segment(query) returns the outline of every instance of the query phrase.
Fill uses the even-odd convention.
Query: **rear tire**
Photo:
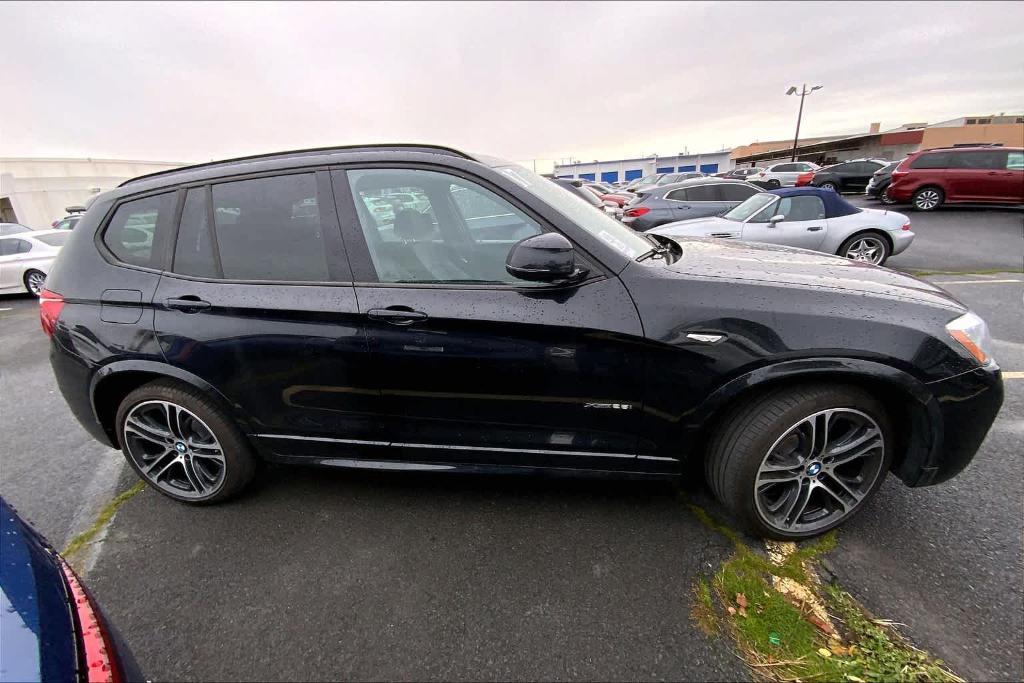
[[[781,187],[781,182],[777,179],[771,179],[767,181],[767,185],[769,189],[777,189]]]
[[[865,262],[880,266],[884,264],[890,255],[891,251],[888,240],[880,232],[869,231],[856,234],[845,240],[836,254],[851,260]]]
[[[945,199],[943,191],[936,187],[929,186],[921,188],[914,192],[911,202],[915,209],[921,211],[931,211],[936,209],[942,205]]]
[[[156,491],[177,501],[193,504],[210,504],[224,501],[239,493],[252,479],[256,466],[256,459],[249,443],[238,427],[220,406],[197,390],[173,380],[159,380],[141,386],[127,395],[118,409],[116,419],[117,438],[127,461],[140,477]]]
[[[32,294],[37,297],[39,297],[45,285],[46,275],[39,270],[31,269],[24,274],[23,282],[28,293]]]
[[[826,182],[818,186],[822,189],[828,190],[834,192],[838,192],[838,189],[835,183],[830,182]]]
[[[752,532],[762,537],[791,540],[813,537],[840,525],[862,509],[884,480],[893,458],[891,422],[882,404],[867,392],[857,387],[806,385],[779,389],[739,405],[719,422],[717,433],[713,435],[705,461],[706,480],[716,497]]]
[[[879,195],[879,199],[883,205],[893,205],[898,203],[890,197],[888,193],[888,186]]]

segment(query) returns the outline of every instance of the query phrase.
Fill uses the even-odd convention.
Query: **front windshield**
[[[556,184],[520,166],[512,165],[499,167],[498,171],[550,206],[587,232],[632,260],[652,249],[652,243],[636,232],[610,217],[603,211],[599,211],[574,192],[567,192]]]
[[[776,195],[769,193],[758,193],[750,197],[723,215],[725,219],[742,222],[747,220],[751,216],[758,212],[778,198]]]

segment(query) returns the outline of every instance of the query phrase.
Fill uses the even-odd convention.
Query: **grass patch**
[[[109,522],[120,506],[143,489],[146,485],[141,481],[117,496],[102,509],[93,523],[89,528],[73,537],[61,554],[66,558],[70,557],[90,543],[105,525]]]
[[[702,578],[695,585],[694,619],[705,633],[729,632],[758,678],[782,681],[846,681],[865,683],[879,681],[946,682],[957,683],[961,680],[923,652],[912,647],[894,632],[868,617],[853,598],[836,586],[826,586],[823,596],[817,595],[836,623],[837,633],[827,633],[812,621],[812,609],[774,588],[772,577],[787,577],[813,589],[817,584],[810,576],[814,561],[837,546],[834,531],[811,543],[800,547],[776,564],[744,542],[736,532],[712,518],[701,508],[691,505],[691,509],[701,521],[733,541],[734,553],[718,570],[709,582]]]

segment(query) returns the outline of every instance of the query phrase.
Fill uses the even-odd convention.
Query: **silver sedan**
[[[813,187],[801,187],[776,190],[756,194],[721,216],[678,221],[655,228],[649,232],[672,237],[714,237],[785,245],[843,256],[855,260],[881,265],[892,255],[902,252],[912,243],[915,234],[910,230],[910,220],[906,215],[892,211],[856,208],[835,192]]]

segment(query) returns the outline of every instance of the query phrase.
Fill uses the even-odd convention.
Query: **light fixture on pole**
[[[794,140],[791,157],[791,161],[795,161],[802,115],[802,111],[805,97],[815,91],[822,88],[824,86],[817,85],[808,90],[806,84],[803,84],[802,89],[798,91],[797,87],[793,86],[785,93],[788,95],[800,95],[800,103]]]

